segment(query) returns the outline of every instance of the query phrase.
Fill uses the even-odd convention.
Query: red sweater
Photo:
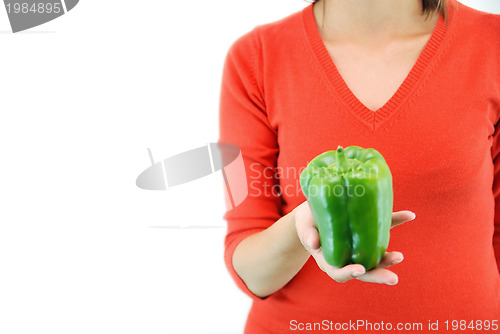
[[[496,320],[498,328],[483,333],[500,333],[500,277],[497,265],[500,261],[500,131],[497,127],[500,116],[500,16],[477,11],[451,0],[447,5],[447,18],[439,20],[430,39],[408,76],[391,99],[377,111],[370,111],[350,91],[337,70],[320,37],[313,14],[312,5],[279,21],[257,27],[237,40],[229,50],[224,69],[220,105],[220,141],[234,143],[241,148],[247,172],[249,195],[243,203],[225,215],[228,224],[225,261],[237,285],[253,299],[245,333],[316,333],[341,327],[350,333],[480,333],[478,322]],[[319,269],[312,257],[286,286],[264,300],[253,295],[234,271],[231,260],[235,247],[245,237],[265,229],[305,200],[299,185],[299,173],[313,157],[325,151],[335,149],[339,145],[375,148],[384,156],[393,173],[394,211],[410,209],[418,215],[415,220],[392,229],[388,251],[397,250],[404,254],[405,260],[391,269],[400,276],[398,285],[390,286],[352,280],[343,284],[335,282]],[[398,323],[422,323],[422,329],[396,331]],[[468,325],[452,332],[453,320],[466,320]],[[351,327],[357,321],[371,322],[372,327]],[[438,331],[429,331],[429,321],[438,323]],[[385,328],[390,324],[392,331],[375,330]]]

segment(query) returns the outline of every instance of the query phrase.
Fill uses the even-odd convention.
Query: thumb
[[[311,250],[317,250],[320,245],[318,232],[314,225],[314,222],[307,200],[294,209],[294,213],[295,225],[299,239],[306,249]]]

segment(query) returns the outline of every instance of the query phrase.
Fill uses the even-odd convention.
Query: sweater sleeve
[[[500,124],[496,124],[495,131],[493,136],[492,151],[492,155],[494,172],[493,191],[495,202],[494,225],[493,246],[499,271],[500,271]]]
[[[268,227],[281,217],[281,200],[277,192],[276,168],[278,151],[277,132],[271,125],[268,118],[263,91],[261,59],[257,44],[256,28],[234,42],[227,54],[224,65],[219,106],[220,116],[220,131],[219,142],[230,143],[240,147],[245,167],[246,177],[248,195],[242,203],[225,213],[224,218],[227,222],[227,233],[225,239],[225,262],[229,272],[239,288],[253,299],[261,299],[250,291],[235,271],[232,264],[232,258],[235,248],[243,239]]]

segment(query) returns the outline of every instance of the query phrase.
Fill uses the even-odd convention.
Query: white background
[[[147,148],[151,147],[155,160],[218,140],[218,101],[223,61],[230,44],[258,24],[274,21],[301,9],[308,4],[302,0],[204,1],[131,1],[117,0],[97,1],[83,0],[65,16],[24,33],[11,34],[5,10],[0,9],[0,241],[0,333],[95,333],[241,333],[250,302],[235,286],[227,273],[223,262],[224,208],[220,174],[164,191],[144,191],[135,186],[135,178],[150,165]],[[495,0],[463,1],[477,8],[500,13],[500,2]],[[205,229],[193,229],[189,225],[205,225]]]

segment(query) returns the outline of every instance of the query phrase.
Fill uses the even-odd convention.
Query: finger
[[[315,250],[320,247],[320,243],[319,234],[317,230],[314,225],[314,221],[307,201],[305,201],[296,208],[294,210],[295,220],[295,224],[298,236],[301,242],[307,250]]]
[[[305,232],[307,233],[306,239],[306,243],[307,247],[312,250],[316,250],[320,249],[320,239],[319,234],[315,227],[307,228],[309,229]]]
[[[398,276],[394,273],[389,270],[380,268],[376,268],[367,272],[367,273],[358,277],[357,279],[362,281],[364,282],[379,283],[379,284],[396,285],[398,282]]]
[[[386,252],[377,267],[378,268],[386,268],[390,266],[395,265],[403,261],[404,257],[402,253],[398,252],[394,251],[396,252]]]
[[[360,276],[366,273],[365,269],[362,265],[358,264],[352,264],[339,268],[328,264],[324,258],[322,251],[320,250],[315,250],[312,254],[319,268],[325,272],[329,276],[336,281],[340,283],[344,283],[350,280]]]
[[[391,228],[402,224],[408,221],[410,221],[416,218],[416,214],[411,211],[400,211],[392,214],[392,221]]]
[[[320,250],[320,241],[319,234],[315,227],[314,227],[302,226],[304,227],[300,227],[300,233],[299,231],[299,227],[297,227],[297,231],[299,238],[299,239],[304,247],[312,254],[313,251],[317,251]]]
[[[331,266],[328,267],[326,273],[336,281],[342,283],[343,283],[355,278],[360,277],[366,273],[365,269],[362,265],[358,264],[350,264],[340,268],[335,267]]]

